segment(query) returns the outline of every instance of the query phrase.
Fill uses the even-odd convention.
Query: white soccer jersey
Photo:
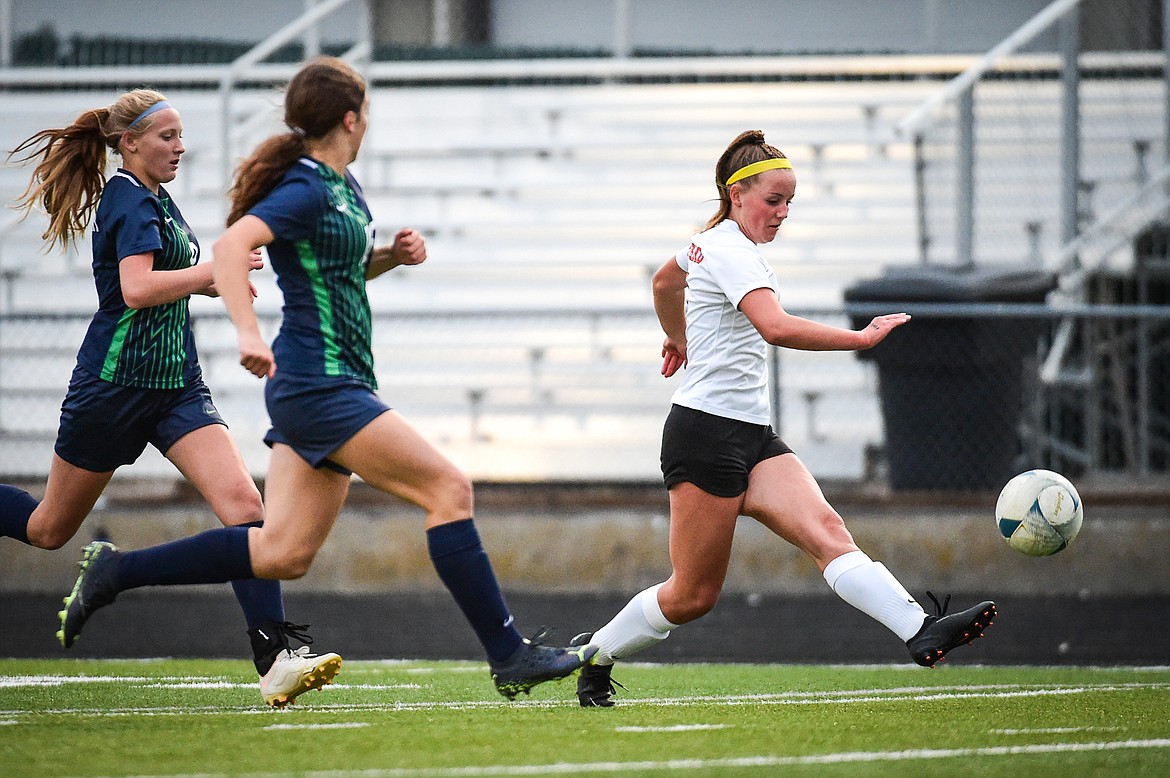
[[[778,295],[777,278],[756,245],[742,233],[735,221],[726,219],[712,228],[693,237],[689,246],[675,255],[676,262],[688,275],[686,298],[687,365],[683,382],[673,395],[672,403],[724,417],[756,424],[768,424],[770,420],[766,362],[767,344],[751,322],[737,307],[743,297],[755,289],[768,288]]]

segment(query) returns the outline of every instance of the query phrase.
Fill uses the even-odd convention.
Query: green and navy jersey
[[[78,354],[78,363],[90,373],[112,383],[139,388],[162,389],[182,388],[202,378],[186,298],[138,310],[127,307],[122,294],[119,272],[119,261],[132,255],[153,253],[156,272],[188,268],[198,261],[199,247],[195,237],[171,198],[161,186],[157,196],[130,172],[120,168],[105,184],[95,216],[92,235],[93,271],[99,305]]]
[[[360,187],[348,170],[344,177],[326,165],[302,156],[274,189],[248,212],[266,223],[276,239],[266,248],[284,298],[281,329],[272,346],[278,370],[302,376],[349,377],[376,388],[371,343],[371,314],[365,276],[374,237],[373,221]]]

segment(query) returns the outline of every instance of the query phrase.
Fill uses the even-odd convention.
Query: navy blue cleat
[[[509,658],[501,662],[490,662],[491,677],[498,692],[511,701],[520,693],[528,694],[532,688],[543,682],[565,678],[586,665],[598,649],[593,646],[558,648],[541,645],[541,640],[549,634],[542,628],[532,639],[525,639]]]
[[[62,628],[55,633],[63,647],[70,648],[78,637],[86,621],[98,609],[113,602],[119,591],[116,581],[118,550],[113,544],[102,541],[88,543],[83,549],[83,556],[79,563],[81,570],[70,594],[63,599],[64,609],[58,612]]]

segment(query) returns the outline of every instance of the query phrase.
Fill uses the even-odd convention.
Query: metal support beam
[[[13,64],[13,34],[14,20],[12,6],[14,0],[0,0],[0,68],[10,68]]]
[[[1162,45],[1165,58],[1164,62],[1165,98],[1165,124],[1163,129],[1164,153],[1164,161],[1170,161],[1170,0],[1163,0],[1162,7],[1162,19],[1163,23],[1162,38]]]
[[[1080,9],[1078,5],[1070,10],[1061,20],[1058,27],[1059,43],[1062,64],[1061,71],[1062,90],[1061,195],[1061,244],[1070,243],[1080,232],[1080,206],[1079,201],[1080,185],[1079,69],[1078,58],[1080,47]]]
[[[956,263],[962,267],[974,266],[975,196],[975,140],[974,85],[959,95],[956,160],[956,253]]]

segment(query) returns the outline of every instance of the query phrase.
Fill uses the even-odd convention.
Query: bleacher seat
[[[477,478],[657,478],[659,428],[676,381],[659,377],[661,335],[651,307],[649,276],[715,211],[714,162],[728,142],[743,129],[760,129],[793,159],[800,182],[789,222],[764,252],[779,274],[783,305],[838,321],[842,290],[860,277],[918,259],[913,160],[910,143],[893,132],[894,124],[939,88],[936,81],[857,82],[376,88],[371,93],[371,128],[353,172],[363,181],[382,240],[407,225],[428,235],[429,261],[385,275],[369,287],[376,318],[375,351],[385,396]],[[860,477],[868,447],[882,439],[874,375],[851,355],[791,353],[782,356],[779,415],[784,436],[819,477]],[[69,363],[86,321],[80,317],[61,327],[0,326],[0,428],[18,444],[0,446],[0,472],[44,472]],[[39,223],[0,227],[0,312],[91,312],[94,296],[85,256],[62,258],[39,253]],[[219,96],[211,92],[173,91],[167,95],[183,114],[188,155],[171,189],[207,252],[221,228],[225,209]],[[266,425],[259,382],[236,365],[235,336],[217,300],[194,299],[204,373],[254,472],[261,475],[268,457],[259,439]],[[37,129],[67,121],[82,109],[113,100],[113,92],[8,93],[1,136],[7,149]],[[987,254],[1018,259],[1031,249],[1028,223],[1051,223],[1057,204],[1032,198],[978,203],[979,215],[1008,237]],[[232,101],[233,160],[280,127],[279,99],[269,90],[241,91]],[[1085,161],[1102,199],[1115,196],[1111,181],[1132,168],[1133,138],[1091,141]],[[1027,146],[1007,137],[994,155],[980,161],[980,176],[1011,176]],[[274,327],[280,299],[269,269],[255,275],[265,327]],[[25,185],[28,171],[0,167],[0,195],[10,201]],[[1056,92],[1027,108],[1044,118],[1056,110]],[[154,456],[134,467],[145,473],[169,472],[169,465]],[[1108,84],[1085,84],[1088,98],[1109,101]],[[1000,130],[994,109],[978,131],[993,138]],[[41,367],[26,353],[42,347],[53,354]]]

